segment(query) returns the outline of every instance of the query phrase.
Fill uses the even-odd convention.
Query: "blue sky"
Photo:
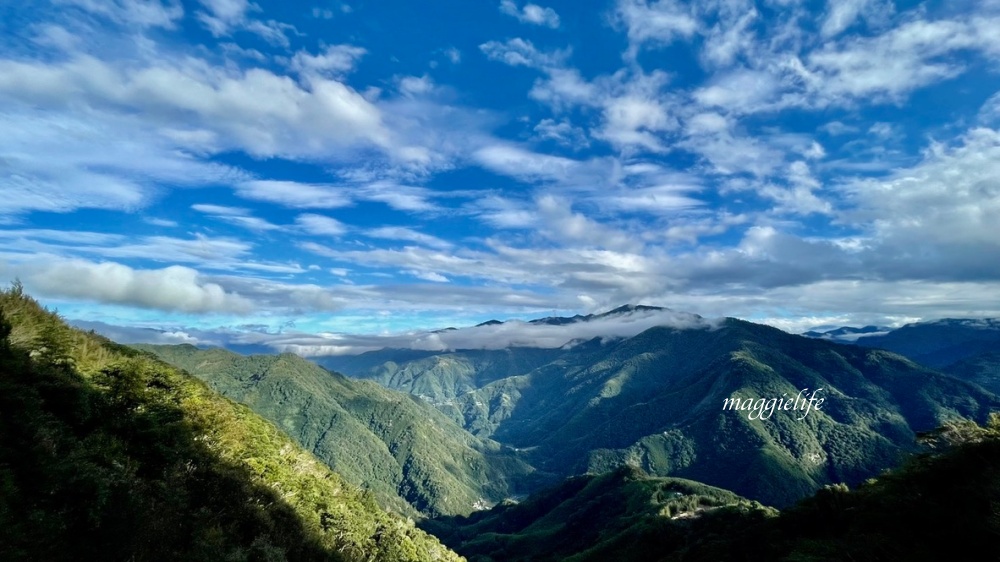
[[[627,303],[661,305],[710,317],[737,316],[800,331],[815,325],[888,324],[951,316],[1000,316],[1000,2],[769,1],[602,1],[281,2],[233,0],[62,0],[3,4],[0,15],[0,278],[21,280],[30,292],[65,316],[117,334],[153,327],[164,341],[292,341],[297,337],[393,333],[501,319],[595,312]]]

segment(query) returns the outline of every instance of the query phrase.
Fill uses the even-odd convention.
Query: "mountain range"
[[[908,324],[893,330],[878,328],[873,334],[870,327],[859,328],[844,327],[824,332],[809,331],[804,334],[808,337],[818,337],[844,343],[852,343],[864,347],[885,349],[906,356],[914,361],[964,380],[977,384],[995,393],[1000,393],[1000,319],[945,319]]]
[[[292,354],[250,355],[190,346],[124,346],[68,326],[15,287],[0,294],[0,558],[13,560],[132,559],[141,560],[461,560],[496,562],[503,560],[933,559],[986,547],[998,533],[1000,398],[986,389],[996,374],[991,322],[951,321],[935,327],[968,334],[932,345],[933,335],[918,349],[959,358],[942,372],[886,349],[800,336],[732,318],[715,321],[649,307],[622,307],[609,313],[523,322],[486,322],[474,328],[448,329],[432,344],[482,343],[481,349],[391,349],[319,360],[350,378]],[[799,407],[802,394],[824,399],[805,411]],[[769,401],[781,397],[790,406],[767,411]],[[897,334],[885,347],[906,343]]]
[[[350,357],[316,358],[323,366],[423,397],[476,436],[491,438],[515,449],[539,471],[563,476],[605,472],[621,466],[636,466],[653,475],[695,479],[770,505],[786,506],[830,483],[857,483],[895,464],[913,448],[915,433],[931,429],[950,419],[965,417],[981,421],[1000,404],[998,397],[978,386],[929,369],[895,353],[807,338],[736,319],[677,327],[657,326],[628,337],[594,338],[557,347],[453,350],[441,352],[387,349]],[[748,419],[747,413],[722,409],[727,398],[763,399],[795,396],[803,389],[819,390],[826,399],[823,409],[798,419],[801,414],[783,411],[766,420]],[[544,324],[566,327],[571,334],[595,317],[544,319]],[[623,316],[649,311],[623,308],[607,314]]]

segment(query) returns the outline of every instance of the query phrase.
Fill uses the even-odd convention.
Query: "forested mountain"
[[[472,432],[517,448],[540,470],[563,475],[608,471],[623,465],[637,465],[653,475],[692,478],[771,505],[787,505],[829,483],[856,483],[896,464],[913,447],[915,432],[931,429],[952,418],[967,417],[982,421],[1000,399],[981,388],[932,371],[892,353],[795,336],[766,326],[730,319],[717,325],[682,329],[658,326],[630,338],[596,339],[555,350],[454,351],[405,360],[398,351],[375,352],[365,359],[373,366],[347,374],[375,379],[398,388],[423,394],[433,388],[436,404]],[[748,419],[748,412],[723,410],[725,398],[790,398],[807,388],[826,398],[821,410],[808,413],[781,411],[765,420]],[[379,353],[396,354],[396,360],[375,364]]]
[[[942,371],[957,378],[977,384],[994,393],[1000,394],[1000,350],[996,351],[980,353],[942,368]]]
[[[442,518],[423,522],[422,526],[473,561],[562,560],[647,560],[679,549],[691,539],[687,522],[718,510],[724,510],[741,525],[777,515],[777,511],[724,490],[683,479],[649,477],[637,468],[624,467],[605,474],[573,477],[520,503],[509,503],[466,517]]]
[[[853,491],[842,485],[829,485],[797,505],[780,513],[721,490],[684,480],[648,477],[636,469],[626,468],[600,476],[577,477],[517,505],[506,505],[470,516],[427,521],[424,525],[472,562],[557,561],[587,562],[627,560],[705,562],[724,560],[761,561],[928,561],[981,559],[994,551],[1000,528],[1000,418],[995,416],[986,429],[967,422],[951,424],[930,438],[935,448],[927,449],[904,466],[870,480]]]
[[[904,355],[919,363],[935,368],[942,368],[980,354],[1000,351],[1000,319],[944,319],[935,321],[909,324],[883,335],[862,337],[857,340],[857,344],[865,347],[880,348]]]
[[[517,453],[489,439],[476,437],[426,402],[404,393],[391,390],[373,382],[348,379],[292,354],[243,356],[221,349],[200,350],[190,345],[168,346],[137,345],[203,380],[220,393],[247,405],[285,431],[350,482],[370,488],[382,503],[409,515],[465,514],[529,490],[532,468],[518,458]]]
[[[456,560],[460,558],[405,519],[383,512],[370,494],[348,483],[249,408],[226,399],[195,378],[141,352],[66,326],[56,315],[44,310],[17,287],[0,292],[0,561],[134,560],[274,561],[285,560]]]

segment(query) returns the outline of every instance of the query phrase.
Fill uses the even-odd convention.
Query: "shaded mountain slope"
[[[977,354],[942,368],[943,372],[965,381],[977,384],[994,393],[1000,394],[1000,350],[996,351]]]
[[[369,487],[383,503],[408,514],[464,514],[520,492],[532,469],[517,458],[516,454],[493,441],[474,437],[434,407],[410,395],[389,390],[373,382],[352,380],[326,370],[293,354],[243,356],[220,349],[201,350],[189,345],[175,346],[137,346],[196,375],[225,396],[241,402],[272,421],[352,483]]]
[[[522,503],[502,505],[470,516],[425,521],[422,526],[462,553],[470,562],[540,560],[648,560],[651,556],[681,548],[689,539],[690,521],[720,509],[742,515],[740,523],[775,516],[777,511],[740,497],[730,492],[683,479],[650,477],[633,468],[622,468],[607,474],[574,477],[553,488],[532,496]]]
[[[780,514],[722,491],[688,481],[647,477],[630,468],[598,477],[577,477],[517,504],[501,506],[466,518],[444,518],[423,524],[473,562],[514,561],[624,561],[631,560],[705,562],[722,560],[765,561],[924,561],[980,559],[994,551],[1000,528],[1000,418],[994,417],[986,429],[967,422],[951,424],[930,438],[936,447],[913,458],[903,467],[871,479],[853,491],[843,485],[831,485]]]
[[[933,428],[952,418],[967,417],[982,421],[1000,399],[983,389],[930,370],[894,354],[792,335],[766,326],[730,319],[715,327],[702,329],[653,328],[630,338],[608,342],[593,340],[564,351],[552,362],[454,397],[444,411],[458,410],[467,429],[519,449],[538,469],[563,475],[606,471],[625,464],[639,466],[653,475],[692,478],[773,505],[787,505],[830,482],[856,483],[894,464],[914,446],[914,432]],[[765,399],[795,396],[803,388],[823,390],[824,406],[799,420],[800,412],[776,412],[769,420],[747,420],[747,412],[723,411],[725,398]],[[480,353],[458,351],[446,355],[451,362]]]
[[[15,288],[0,292],[0,560],[230,560],[459,560],[455,554],[405,520],[380,510],[370,494],[351,486],[260,416],[221,396],[190,375],[129,348],[71,328]]]

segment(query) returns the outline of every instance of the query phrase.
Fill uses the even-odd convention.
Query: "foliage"
[[[243,356],[219,348],[202,350],[189,345],[167,346],[138,345],[138,349],[146,350],[198,377],[225,396],[245,404],[283,430],[350,482],[370,489],[382,505],[409,516],[466,514],[485,503],[491,504],[523,490],[531,470],[512,450],[501,447],[498,443],[473,436],[434,407],[407,394],[389,390],[373,382],[348,379],[292,354]]]
[[[650,477],[638,469],[625,467],[604,475],[575,477],[554,488],[538,494],[519,504],[509,504],[465,518],[460,517],[427,521],[422,525],[474,562],[530,560],[537,561],[562,561],[645,560],[677,550],[690,541],[693,522],[709,515],[715,515],[719,521],[736,519],[742,524],[774,517],[777,512],[724,490],[681,479]],[[726,531],[721,525],[712,532]]]
[[[56,315],[45,310],[16,286],[0,293],[0,560],[227,560],[454,560],[459,558],[409,522],[381,511],[370,494],[349,485],[270,424],[245,407],[225,399],[189,375],[134,350],[66,326]]]
[[[956,422],[923,436],[934,447],[911,459],[901,468],[871,479],[852,491],[844,484],[830,484],[781,514],[721,490],[684,480],[648,477],[631,468],[605,475],[577,477],[515,505],[506,505],[465,518],[448,518],[424,522],[424,526],[473,562],[521,560],[544,561],[569,560],[578,561],[631,560],[703,562],[723,560],[761,561],[922,561],[982,559],[984,553],[993,552],[1000,535],[1000,416],[994,414],[985,428],[970,422]]]
[[[853,486],[899,462],[916,449],[915,434],[954,419],[967,418],[982,422],[991,409],[1000,408],[1000,398],[980,388],[930,370],[892,353],[800,337],[765,326],[729,319],[712,329],[653,328],[628,339],[586,342],[561,350],[471,350],[409,356],[399,351],[373,352],[353,361],[354,375],[379,380],[403,390],[440,393],[440,409],[463,422],[468,430],[516,448],[541,472],[563,476],[612,470],[615,466],[634,465],[653,475],[692,478],[774,506],[788,506],[828,484],[844,482]],[[768,420],[748,420],[746,412],[722,411],[724,398],[793,398],[802,388],[823,389],[824,406],[801,420],[796,412],[777,412]]]

